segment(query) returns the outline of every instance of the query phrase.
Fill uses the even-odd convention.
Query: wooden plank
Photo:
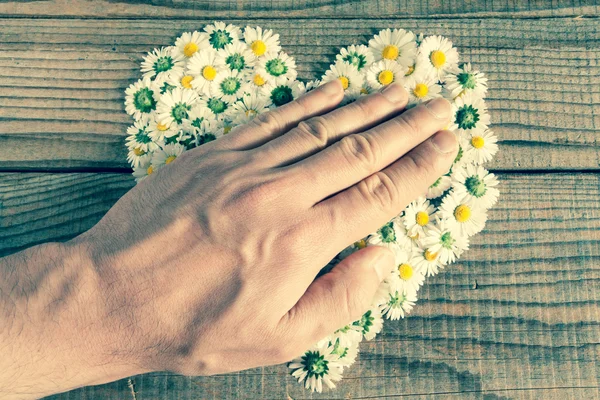
[[[441,33],[455,40],[464,58],[489,74],[490,82],[489,105],[494,126],[500,137],[501,150],[490,168],[503,170],[578,169],[590,170],[600,168],[597,128],[600,124],[598,84],[600,80],[600,19],[549,19],[527,20],[492,19],[474,20],[401,20],[397,19],[371,20],[336,19],[317,21],[264,20],[232,21],[238,23],[259,24],[280,31],[285,48],[298,59],[300,76],[307,79],[318,77],[328,66],[335,53],[341,46],[365,41],[368,36],[387,26],[399,26],[427,33]],[[203,26],[208,20],[134,20],[57,20],[3,19],[0,24],[0,126],[0,170],[37,170],[126,169],[124,133],[130,121],[123,108],[123,90],[139,76],[138,67],[145,50],[171,43],[178,33]]]
[[[362,344],[359,362],[348,371],[337,391],[322,395],[310,395],[289,378],[283,365],[216,377],[190,378],[161,373],[133,377],[131,383],[136,396],[126,380],[103,386],[85,388],[53,399],[174,399],[187,398],[210,399],[306,399],[310,398],[353,399],[397,398],[416,395],[474,399],[484,398],[547,399],[590,399],[599,397],[600,377],[600,174],[500,174],[502,195],[499,203],[489,214],[490,220],[483,233],[475,237],[463,260],[432,279],[420,292],[421,300],[410,317],[400,322],[388,322],[383,334],[374,341]],[[2,173],[0,179],[0,253],[5,254],[41,241],[64,240],[91,227],[132,184],[131,178],[122,174],[60,174]]]
[[[284,15],[288,18],[297,18],[310,17],[314,18],[345,17],[367,17],[398,16],[402,17],[445,16],[475,16],[534,17],[598,15],[597,2],[593,0],[565,1],[557,2],[550,0],[525,1],[509,0],[500,2],[480,1],[449,1],[429,0],[422,3],[408,0],[356,0],[352,1],[334,0],[269,0],[227,1],[205,0],[154,0],[148,4],[135,0],[112,1],[108,0],[56,0],[54,1],[7,1],[0,3],[0,15],[23,16],[67,16],[144,18],[142,17],[163,18],[167,17],[192,18],[204,18],[209,12],[212,18],[271,18],[275,15]]]

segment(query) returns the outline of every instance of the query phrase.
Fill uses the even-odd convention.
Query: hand
[[[341,85],[335,80],[295,101],[255,118],[252,123],[237,128],[223,138],[187,152],[125,194],[94,228],[65,245],[76,250],[88,263],[95,294],[89,305],[78,307],[94,315],[94,328],[84,340],[102,348],[103,363],[134,366],[125,373],[167,370],[193,375],[216,374],[288,361],[336,329],[360,317],[367,310],[381,281],[393,267],[394,256],[383,247],[368,247],[349,256],[328,273],[315,280],[316,275],[341,249],[381,227],[449,169],[458,149],[454,133],[442,130],[450,120],[450,104],[441,98],[403,112],[408,95],[399,84],[335,110],[343,96]]]

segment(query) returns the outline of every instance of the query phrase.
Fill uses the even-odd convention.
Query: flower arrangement
[[[321,392],[324,384],[331,388],[341,379],[343,370],[355,361],[361,340],[371,340],[382,330],[383,318],[397,320],[409,314],[417,301],[419,289],[425,280],[457,260],[469,245],[469,237],[484,229],[488,211],[496,202],[499,194],[497,178],[481,166],[493,158],[498,149],[496,135],[489,129],[490,117],[486,109],[487,78],[468,63],[460,64],[457,50],[449,39],[439,36],[424,37],[402,29],[383,29],[364,45],[352,45],[341,49],[334,62],[319,81],[298,82],[295,59],[282,51],[277,33],[260,27],[242,29],[217,21],[201,30],[182,34],[172,46],[155,49],[148,53],[141,65],[142,78],[126,89],[125,109],[135,120],[127,132],[128,158],[137,181],[166,166],[184,152],[225,135],[235,126],[246,123],[257,115],[289,102],[306,92],[334,79],[341,80],[345,95],[342,105],[396,82],[402,82],[409,94],[408,108],[442,95],[454,104],[450,128],[458,137],[460,150],[450,171],[435,182],[424,196],[410,203],[402,213],[375,232],[345,249],[325,268],[325,272],[354,251],[370,245],[386,246],[395,252],[397,267],[382,284],[371,309],[359,319],[339,329],[288,364],[292,376],[308,389]]]

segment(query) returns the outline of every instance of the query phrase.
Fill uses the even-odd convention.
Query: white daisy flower
[[[210,110],[213,115],[212,118],[222,122],[224,121],[228,114],[230,106],[230,104],[222,99],[216,96],[212,96],[205,99],[201,99],[200,103],[206,106]]]
[[[174,123],[169,125],[162,123],[157,120],[158,116],[154,115],[149,121],[148,129],[149,135],[153,141],[158,144],[164,142],[165,138],[169,138],[177,135],[178,131],[178,125]]]
[[[153,168],[156,169],[162,168],[162,167],[171,163],[172,162],[185,151],[185,147],[183,145],[176,143],[167,144],[160,149],[156,150],[153,155],[152,162]]]
[[[232,118],[234,124],[241,125],[249,122],[258,115],[268,111],[269,109],[270,99],[258,91],[254,91],[249,94],[244,95],[239,101],[232,105],[232,111],[230,115]]]
[[[193,76],[192,87],[201,93],[208,94],[211,83],[222,73],[226,71],[227,67],[224,59],[218,56],[217,52],[213,48],[200,50],[188,61],[186,75]]]
[[[380,310],[385,317],[391,320],[398,320],[405,317],[406,314],[410,313],[417,300],[417,292],[411,289],[404,292],[399,290],[394,291],[388,295],[387,302],[381,305]]]
[[[305,388],[313,391],[322,392],[323,382],[331,389],[335,388],[335,382],[341,380],[342,368],[338,355],[333,353],[333,346],[321,344],[310,349],[303,355],[293,360],[288,364],[288,368],[292,370],[291,375],[298,380],[299,383],[304,384]]]
[[[202,100],[199,100],[191,109],[188,114],[188,118],[184,119],[182,123],[182,127],[186,132],[193,133],[194,135],[217,131],[218,125],[214,115]]]
[[[279,41],[279,34],[275,34],[272,30],[268,29],[263,30],[262,28],[258,26],[254,28],[247,26],[244,31],[244,39],[247,44],[256,57],[260,57],[269,54],[278,53],[281,49]]]
[[[345,101],[347,102],[356,99],[359,95],[364,83],[364,77],[359,72],[356,67],[343,61],[337,61],[336,63],[330,66],[330,67],[323,76],[321,80],[321,85],[337,79],[341,82],[344,92]]]
[[[424,248],[428,249],[431,254],[437,254],[441,264],[446,265],[449,263],[453,263],[469,246],[468,238],[453,231],[446,224],[443,220],[439,222],[438,226],[432,226],[427,232],[427,236],[424,238],[422,243]]]
[[[464,150],[468,157],[477,165],[485,163],[491,160],[497,152],[498,150],[497,138],[491,130],[487,129],[482,132],[478,131],[470,132],[465,139],[466,143],[465,144]]]
[[[372,54],[369,50],[367,46],[363,45],[351,45],[346,48],[342,48],[336,58],[337,61],[342,61],[350,64],[354,66],[359,71],[363,70],[366,66],[372,64],[374,60]]]
[[[487,85],[487,79],[482,72],[473,70],[470,63],[466,63],[461,65],[457,73],[448,74],[445,79],[445,87],[451,95],[450,98],[456,98],[466,93],[470,93],[477,97],[485,97],[488,88]]]
[[[371,65],[368,70],[366,76],[367,81],[370,86],[375,89],[380,89],[394,82],[403,82],[404,76],[408,67],[404,67],[394,61],[386,60],[382,60]]]
[[[414,34],[403,29],[383,29],[369,41],[369,48],[373,55],[375,61],[384,60],[394,61],[406,68],[413,64],[417,54],[417,47]]]
[[[465,196],[457,195],[454,191],[445,197],[439,209],[439,216],[445,220],[450,230],[458,235],[470,237],[479,232],[484,228],[487,218],[485,210],[476,206]]]
[[[429,36],[423,40],[419,47],[419,57],[422,57],[427,63],[429,69],[432,69],[434,74],[440,82],[444,82],[445,76],[449,73],[457,72],[458,66],[458,52],[453,46],[451,41],[444,37],[440,36]]]
[[[251,71],[256,64],[257,60],[252,51],[242,42],[235,42],[225,46],[224,48],[218,51],[218,57],[222,58],[230,70],[236,70],[242,72],[246,72]]]
[[[260,76],[265,78],[266,82],[275,84],[279,84],[283,83],[287,80],[295,80],[297,76],[296,64],[294,59],[284,52],[280,52],[275,54],[269,54],[261,58],[258,64],[256,71]]]
[[[417,57],[411,65],[408,65],[407,70],[405,74],[406,79],[408,79],[412,76],[416,76],[419,75],[425,77],[429,77],[437,80],[434,74],[432,69],[427,65],[427,61],[422,57]]]
[[[409,95],[409,106],[413,106],[440,96],[441,90],[441,86],[437,84],[435,79],[422,73],[414,74],[405,80],[405,88]]]
[[[166,85],[163,84],[166,92],[167,89],[170,93],[174,88],[178,87],[182,89],[193,89],[193,81],[195,77],[190,74],[186,74],[185,70],[181,70],[177,72],[171,73],[165,81]]]
[[[140,164],[133,167],[133,175],[138,183],[154,172],[154,168],[151,163],[152,161],[152,156],[149,154],[140,160]]]
[[[404,249],[409,239],[406,236],[403,226],[400,226],[401,222],[398,218],[394,218],[374,233],[370,235],[367,241],[367,245],[372,245],[383,246],[393,250],[398,246]]]
[[[365,340],[371,340],[379,333],[380,333],[383,327],[383,319],[379,308],[371,308],[358,320],[353,323],[355,325],[361,328],[361,332]]]
[[[126,144],[129,150],[131,150],[139,156],[141,156],[148,152],[153,151],[157,146],[150,136],[149,119],[150,118],[146,117],[141,120],[133,122],[135,123],[127,129],[128,136],[126,140]]]
[[[241,36],[241,32],[240,28],[231,24],[226,25],[225,23],[215,21],[214,24],[208,25],[204,27],[204,31],[208,34],[208,42],[214,49],[218,50],[223,49],[226,45],[237,42]]]
[[[494,174],[490,173],[481,166],[468,165],[464,167],[457,169],[452,173],[452,177],[454,185],[454,192],[459,196],[466,196],[466,199],[477,206],[487,210],[493,206],[497,201],[499,194],[497,187],[499,183]]]
[[[358,326],[351,323],[335,331],[330,337],[331,343],[337,343],[343,347],[349,347],[354,345],[358,343],[362,340],[362,328]]]
[[[250,74],[248,78],[249,84],[252,89],[256,90],[260,90],[267,83],[268,77],[265,70],[260,71],[260,67],[257,65]]]
[[[188,114],[192,107],[200,99],[194,90],[175,88],[169,93],[162,95],[157,106],[157,121],[167,126],[169,126],[174,123],[181,124],[183,120],[188,118]]]
[[[156,108],[159,97],[158,89],[154,83],[148,79],[142,79],[129,86],[125,91],[126,96],[125,103],[126,112],[136,120],[140,120],[144,116],[149,116]]]
[[[485,102],[482,98],[474,97],[469,93],[463,94],[463,96],[456,98],[452,106],[452,120],[449,129],[455,131],[459,135],[466,135],[475,132],[486,130],[490,123],[490,119]]]
[[[347,347],[343,347],[336,342],[333,346],[332,354],[338,355],[339,359],[339,362],[342,367],[348,367],[354,363],[358,354],[359,349],[358,342],[352,345]]]
[[[434,220],[435,208],[426,198],[420,197],[409,204],[404,211],[403,222],[409,236],[419,235],[421,237],[425,235],[425,230],[431,226]]]
[[[400,250],[395,251],[396,259],[396,265],[395,272],[399,278],[399,279],[393,281],[393,291],[407,292],[409,290],[418,291],[423,284],[425,278],[424,273],[421,269],[417,268],[412,257],[412,252],[410,253]]]
[[[198,51],[209,47],[208,38],[208,34],[204,32],[192,31],[194,32],[185,32],[176,40],[173,51],[176,56],[182,56],[188,59],[192,57]]]
[[[415,268],[419,269],[424,274],[428,277],[436,275],[445,265],[441,261],[438,253],[434,252],[427,248],[422,248],[413,253],[412,262]]]
[[[155,49],[146,56],[141,64],[141,70],[144,78],[151,78],[160,79],[166,77],[172,73],[176,73],[184,69],[185,63],[185,58],[181,55],[176,55],[173,47],[163,47],[159,49]]]
[[[274,107],[278,107],[291,101],[295,99],[299,96],[300,92],[300,88],[298,82],[294,80],[285,80],[284,82],[277,84],[269,82],[261,87],[261,93],[269,98],[271,102]]]
[[[443,175],[434,182],[428,189],[426,196],[427,199],[432,199],[440,197],[441,195],[452,187],[452,181],[449,175]]]
[[[213,96],[228,103],[234,103],[244,95],[247,87],[247,83],[244,77],[244,75],[237,70],[228,70],[223,73],[212,83],[210,91]]]

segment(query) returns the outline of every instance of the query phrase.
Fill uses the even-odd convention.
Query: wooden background
[[[362,344],[359,361],[347,372],[338,390],[321,395],[307,393],[288,376],[285,366],[257,369],[223,376],[191,378],[162,373],[139,376],[102,386],[81,389],[52,399],[389,399],[393,398],[600,399],[600,107],[600,8],[595,1],[490,1],[329,0],[263,1],[170,0],[138,1],[0,1],[0,256],[40,242],[66,240],[91,227],[133,183],[125,160],[124,133],[130,121],[123,108],[123,90],[137,78],[142,54],[153,47],[170,44],[181,32],[198,28],[214,19],[273,28],[280,33],[284,48],[297,58],[301,78],[313,78],[326,69],[339,46],[362,42],[381,28],[395,26],[430,34],[445,34],[457,44],[463,57],[487,73],[490,79],[489,105],[502,148],[491,167],[502,178],[501,201],[492,211],[485,231],[473,239],[472,248],[458,264],[432,279],[420,292],[420,302],[410,317],[398,323],[389,323],[375,341]]]

